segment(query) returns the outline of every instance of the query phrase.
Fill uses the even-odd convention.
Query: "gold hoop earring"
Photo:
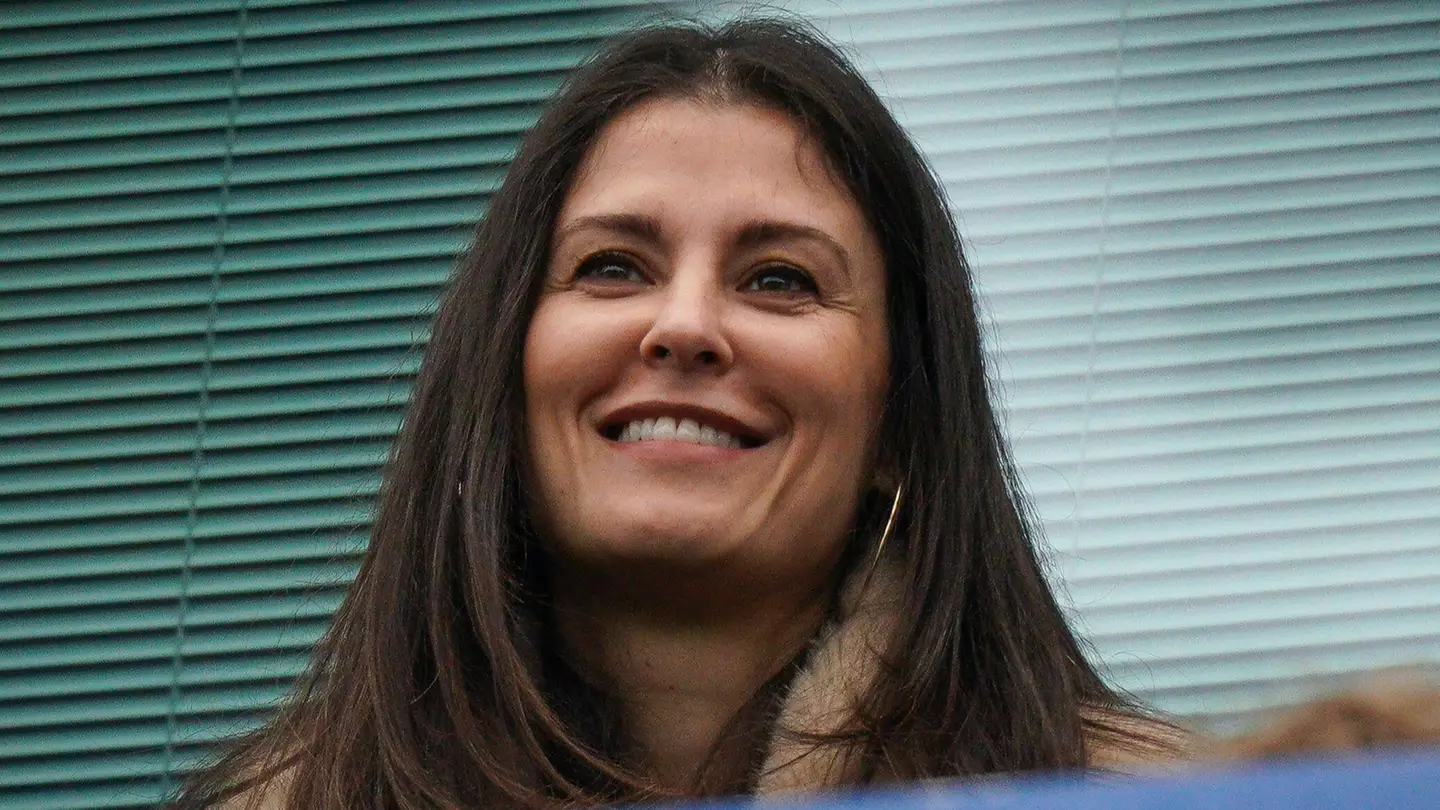
[[[875,551],[871,566],[872,570],[878,564],[887,541],[892,532],[902,500],[903,485],[897,485],[888,518]]]
[[[902,500],[903,485],[897,485],[892,503],[891,509],[870,565],[861,584],[861,592],[868,590],[871,581],[878,567],[886,543],[892,532]]]

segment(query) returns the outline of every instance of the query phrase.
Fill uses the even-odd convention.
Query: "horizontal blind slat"
[[[53,3],[7,16],[0,110],[0,235],[0,507],[0,798],[41,806],[149,806],[222,737],[261,722],[302,667],[354,573],[366,541],[380,466],[399,421],[438,296],[517,143],[564,76],[599,40],[643,14],[644,3],[564,0],[345,4],[256,1],[188,4],[140,0],[104,14],[85,4]]]
[[[1093,3],[850,2],[791,2],[858,51],[862,65],[933,162],[966,236],[994,343],[988,350],[1018,462],[1083,626],[1112,679],[1174,711],[1233,725],[1343,673],[1435,655],[1440,591],[1440,477],[1440,297],[1440,206],[1435,205],[1440,152],[1440,7],[1402,2]]]

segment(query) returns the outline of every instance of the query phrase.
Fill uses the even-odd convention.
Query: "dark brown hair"
[[[624,740],[599,703],[584,698],[546,652],[544,559],[528,527],[518,468],[522,435],[521,346],[547,258],[549,235],[577,167],[600,129],[624,109],[658,96],[761,105],[789,114],[818,144],[873,225],[886,258],[892,375],[881,434],[882,455],[902,476],[906,494],[889,552],[900,564],[904,595],[901,626],[880,676],[847,738],[898,779],[1088,765],[1096,747],[1143,743],[1132,708],[1095,673],[1051,593],[1016,476],[991,405],[973,285],[941,186],[876,94],[836,49],[800,23],[749,19],[713,29],[691,24],[648,28],[618,40],[571,78],[527,137],[465,255],[437,317],[404,422],[389,460],[367,557],[293,702],[271,723],[185,787],[181,807],[203,807],[283,777],[294,808],[545,807],[649,798],[642,765],[626,761]],[[888,501],[863,506],[851,556],[873,543]],[[750,748],[764,744],[764,719],[751,725]]]

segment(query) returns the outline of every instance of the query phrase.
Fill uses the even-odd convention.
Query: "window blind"
[[[645,4],[620,0],[492,0],[488,2],[304,2],[268,0],[135,0],[125,3],[7,3],[0,14],[0,808],[140,807],[162,800],[216,737],[250,727],[267,713],[304,665],[362,551],[379,467],[398,421],[438,292],[522,134],[564,74],[604,36],[635,23]]]
[[[1115,682],[1169,710],[1226,731],[1362,671],[1393,665],[1440,662],[1440,3],[1098,0],[1062,3],[925,0],[807,0],[787,3],[846,44],[929,156],[949,193],[974,264],[994,342],[994,372],[1010,435],[1076,617]]]

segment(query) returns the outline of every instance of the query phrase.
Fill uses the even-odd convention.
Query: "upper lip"
[[[708,425],[749,443],[758,444],[766,442],[770,437],[764,428],[720,410],[697,404],[671,401],[652,400],[625,405],[606,414],[599,422],[599,427],[602,432],[621,427],[633,421],[668,416],[678,420],[688,418],[704,426]]]

